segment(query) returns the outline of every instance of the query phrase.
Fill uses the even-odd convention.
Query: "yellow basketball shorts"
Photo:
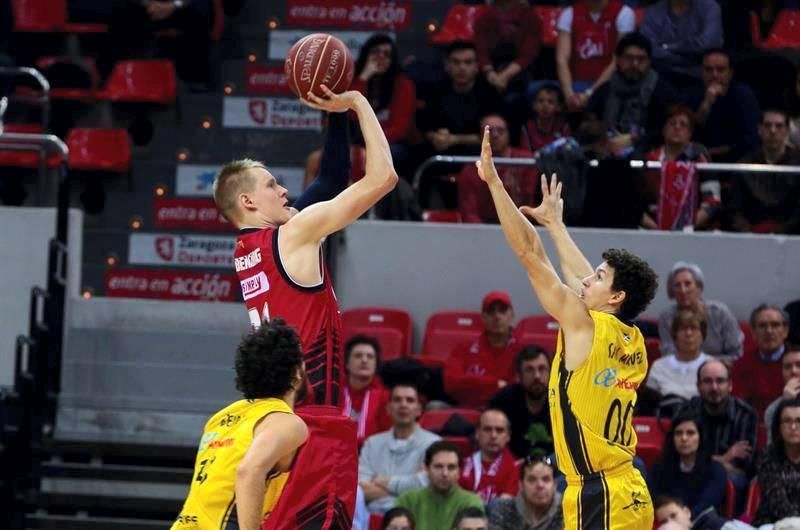
[[[652,530],[654,517],[652,502],[645,482],[638,470],[627,465],[623,472],[597,473],[581,477],[567,477],[567,487],[563,496],[564,530]]]

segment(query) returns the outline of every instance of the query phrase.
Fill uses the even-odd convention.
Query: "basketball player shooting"
[[[647,487],[639,472],[631,465],[638,440],[631,424],[637,389],[647,374],[647,360],[642,333],[630,322],[654,299],[658,277],[646,262],[625,250],[610,249],[603,253],[603,262],[594,270],[571,238],[562,222],[563,202],[561,195],[562,186],[554,174],[548,184],[544,174],[541,181],[543,200],[537,208],[525,207],[517,209],[500,180],[493,162],[487,126],[483,136],[481,158],[476,164],[479,175],[488,185],[507,241],[526,269],[532,286],[544,309],[560,323],[558,343],[551,371],[548,394],[557,464],[568,480],[563,500],[565,530],[591,529],[648,530],[652,528],[653,510]],[[525,215],[532,217],[549,232],[557,249],[564,278],[563,283],[545,252],[539,235]]]
[[[330,200],[311,205],[299,212],[288,205],[287,189],[279,184],[263,163],[247,159],[232,162],[222,169],[213,185],[216,205],[229,221],[240,230],[234,254],[234,262],[251,323],[255,328],[278,315],[299,332],[305,355],[306,371],[313,401],[317,404],[336,405],[339,399],[341,370],[341,318],[333,289],[321,253],[322,240],[359,218],[395,187],[398,178],[394,169],[390,149],[379,122],[366,98],[355,90],[336,94],[323,85],[321,97],[309,91],[304,102],[318,109],[333,113],[355,111],[365,141],[366,153],[365,176]]]

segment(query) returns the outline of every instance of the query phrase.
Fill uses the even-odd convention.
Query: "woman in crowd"
[[[659,316],[659,327],[660,349],[662,356],[675,354],[676,348],[671,332],[673,319],[677,311],[682,308],[695,308],[703,312],[707,328],[702,350],[708,355],[730,361],[741,357],[744,337],[736,319],[729,308],[722,302],[703,299],[704,275],[698,265],[681,261],[675,263],[667,278],[666,286],[668,297],[676,302]]]
[[[681,499],[691,510],[694,517],[710,507],[719,508],[725,498],[727,477],[724,466],[712,460],[699,431],[699,420],[688,411],[678,415],[673,421],[671,431],[666,435],[662,458],[654,464],[653,469],[648,478],[648,486],[653,496],[666,495]]]
[[[754,521],[755,526],[778,521],[784,518],[800,516],[800,397],[795,399],[782,401],[776,411],[771,429],[773,442],[767,447],[758,464],[758,479],[761,491],[759,508]]]

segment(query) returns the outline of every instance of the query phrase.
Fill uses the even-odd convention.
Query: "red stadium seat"
[[[74,33],[103,33],[108,31],[108,25],[96,23],[70,23],[67,19],[67,5],[66,0],[13,0],[15,31],[29,33],[49,33],[53,32]]]
[[[555,47],[558,35],[557,24],[557,20],[561,10],[559,7],[543,6],[536,6],[533,9],[536,16],[540,19],[542,35],[542,45],[550,47]]]
[[[125,173],[129,170],[131,157],[128,132],[124,129],[86,128],[76,128],[69,131],[66,141],[70,151],[69,158],[69,169],[93,171],[108,171],[120,173]]]
[[[51,88],[50,95],[52,99],[74,100],[81,101],[90,101],[96,99],[97,87],[99,86],[100,78],[95,59],[88,57],[80,57],[79,64],[88,70],[91,78],[91,88],[73,88],[67,87]],[[75,63],[75,61],[67,57],[42,57],[36,61],[37,68],[41,70],[46,70],[58,63]],[[22,93],[27,92],[34,93],[35,91],[21,86],[17,91]]]
[[[345,340],[357,334],[362,334],[376,337],[381,346],[382,352],[381,359],[385,361],[410,356],[413,334],[413,324],[410,314],[406,311],[398,309],[374,307],[348,309],[343,314],[343,324]]]
[[[371,513],[369,521],[369,530],[381,530],[383,518],[383,515],[378,513]]]
[[[669,430],[671,421],[669,419],[661,418],[659,426],[659,421],[657,417],[643,416],[638,416],[633,418],[633,425],[637,435],[638,440],[637,449],[637,454],[645,463],[648,470],[651,469],[653,464],[660,458],[663,448],[664,436]]]
[[[58,32],[62,30],[66,22],[67,9],[65,0],[13,0],[15,32]]]
[[[431,315],[426,326],[422,348],[422,357],[435,358],[445,360],[457,345],[477,338],[483,330],[481,313],[465,311],[455,311],[453,312],[442,312]]]
[[[472,41],[474,36],[474,26],[476,21],[483,15],[487,8],[482,5],[453,5],[448,12],[440,30],[429,38],[429,43],[440,45],[446,45],[459,40]]]
[[[0,150],[0,166],[7,166],[34,169],[40,168],[40,153],[35,150],[18,151],[6,150]],[[9,133],[36,134],[41,134],[43,131],[41,126],[37,124],[23,123],[6,123],[4,126],[4,132]],[[61,156],[58,154],[51,154],[48,159],[48,167],[51,168],[57,167],[61,161]]]
[[[721,514],[728,519],[733,519],[735,510],[736,498],[736,491],[735,486],[732,480],[729,477],[726,481],[726,491],[724,500],[720,510]]]
[[[657,338],[649,338],[645,340],[645,345],[648,362],[648,366],[651,367],[655,361],[661,357],[660,348],[660,340]]]
[[[424,210],[422,214],[423,221],[434,223],[462,223],[462,218],[460,212],[456,210]]]
[[[170,104],[175,101],[177,92],[177,84],[175,71],[173,63],[168,60],[131,60],[118,62],[114,67],[105,87],[98,94],[98,98],[118,102],[132,102]]]
[[[446,441],[453,443],[459,447],[460,455],[461,458],[466,458],[474,452],[474,447],[472,442],[469,437],[451,436],[443,436],[441,440]]]
[[[754,518],[760,505],[760,485],[757,478],[753,478],[750,483],[749,489],[748,490],[745,508],[745,512],[751,519]]]
[[[777,16],[770,35],[761,43],[761,47],[767,49],[800,49],[800,10],[786,9],[782,9]]]
[[[423,413],[419,420],[419,425],[425,429],[436,432],[440,431],[450,417],[458,414],[473,425],[477,427],[481,412],[475,409],[463,408],[442,408],[429,410]]]
[[[757,344],[753,336],[752,331],[748,322],[746,321],[739,321],[739,326],[744,335],[743,352],[744,355],[749,355],[754,354],[757,350]]]
[[[524,345],[537,345],[546,349],[551,355],[555,352],[559,326],[557,321],[548,315],[538,315],[527,317],[518,322],[515,332],[519,341]]]

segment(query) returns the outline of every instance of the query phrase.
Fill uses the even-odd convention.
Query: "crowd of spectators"
[[[585,166],[591,158],[601,162],[593,171],[608,189],[606,193],[586,192],[586,169],[573,184],[565,180],[565,196],[589,210],[615,192],[628,210],[617,219],[586,214],[578,225],[657,229],[660,172],[656,171],[621,172],[619,163],[633,159],[692,162],[738,162],[790,165],[797,164],[793,143],[799,135],[796,87],[784,87],[784,97],[760,96],[735,74],[736,63],[753,57],[752,41],[742,44],[750,29],[740,22],[750,14],[736,3],[713,0],[660,0],[656,2],[622,2],[618,0],[577,0],[573,2],[527,2],[523,0],[491,0],[475,23],[473,41],[455,41],[443,48],[441,65],[414,66],[413,71],[426,71],[426,75],[404,77],[399,68],[397,50],[387,35],[377,35],[364,46],[354,87],[365,93],[382,116],[400,174],[409,182],[419,176],[417,199],[423,208],[457,209],[464,223],[497,223],[487,192],[469,167],[435,165],[416,176],[420,163],[434,155],[476,155],[480,130],[487,125],[497,130],[491,137],[495,153],[508,158],[538,158],[536,166],[502,166],[500,175],[516,203],[536,202],[537,174],[554,168],[547,159],[550,154],[566,159]],[[797,178],[778,173],[699,173],[694,229],[800,234],[800,189]],[[556,23],[558,36],[553,50],[544,49],[544,29],[530,5],[557,5],[562,7]],[[375,41],[385,48],[390,74],[378,74],[379,67],[362,68],[366,56],[373,57]],[[767,28],[781,6],[769,4],[757,13]],[[364,82],[370,76],[398,78],[398,82],[383,81],[379,99],[375,95],[376,81]],[[409,110],[399,116],[399,107]]]
[[[517,324],[511,297],[501,290],[487,293],[481,303],[482,332],[472,340],[456,345],[446,358],[442,379],[443,393],[430,400],[416,382],[430,378],[432,368],[410,359],[380,363],[380,345],[367,336],[356,336],[347,343],[346,356],[349,381],[343,407],[359,425],[359,435],[366,433],[359,464],[360,513],[384,517],[384,528],[460,529],[465,530],[557,529],[562,527],[561,496],[566,484],[555,459],[547,393],[554,342],[536,346]],[[635,417],[652,416],[666,421],[660,454],[645,461],[635,457],[634,464],[645,477],[655,505],[657,527],[664,529],[746,530],[766,524],[766,528],[790,528],[791,517],[800,517],[800,346],[789,343],[789,317],[785,310],[766,303],[754,308],[749,324],[737,322],[724,302],[703,299],[704,274],[696,264],[678,261],[672,268],[666,288],[675,303],[656,320],[639,322],[645,334],[655,341],[660,336],[660,352],[647,351],[650,363],[647,379],[641,387]],[[380,433],[378,420],[364,420],[369,408],[386,392],[390,426]],[[419,418],[429,412],[440,417],[446,415],[431,432],[420,426]],[[754,483],[760,487],[760,504],[747,513],[745,502]],[[473,427],[463,415],[464,409],[476,411]],[[455,441],[470,433],[470,449]],[[382,377],[391,382],[388,392],[377,380]],[[417,376],[398,380],[398,374]],[[367,397],[352,399],[359,392]]]

